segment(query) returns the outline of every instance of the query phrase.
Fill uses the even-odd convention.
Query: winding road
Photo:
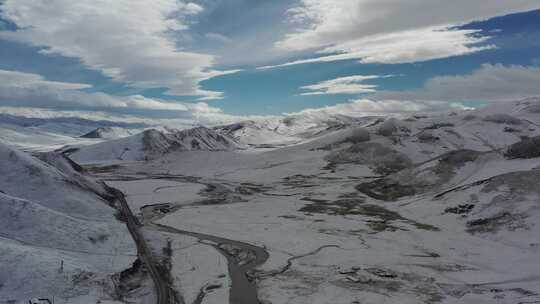
[[[154,287],[157,299],[156,304],[182,304],[178,298],[174,289],[170,286],[167,274],[161,270],[161,265],[156,260],[152,253],[150,248],[139,229],[141,225],[130,209],[123,193],[117,189],[113,188],[109,188],[112,194],[114,195],[118,202],[119,211],[126,222],[127,227],[132,237],[136,244],[138,256],[147,268],[154,283]]]

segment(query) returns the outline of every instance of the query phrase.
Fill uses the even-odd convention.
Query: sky
[[[540,1],[536,0],[258,0],[199,0],[190,2],[174,0],[0,0],[0,112],[29,116],[72,116],[92,118],[177,121],[211,124],[263,116],[316,112],[367,115],[397,114],[477,107],[494,102],[503,102],[540,95]]]

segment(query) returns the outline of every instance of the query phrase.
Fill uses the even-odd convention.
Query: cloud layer
[[[468,75],[454,76],[441,76],[433,78],[427,81],[423,88],[417,90],[403,91],[393,91],[379,92],[374,95],[374,99],[385,100],[389,99],[404,100],[427,101],[455,101],[459,102],[476,101],[492,102],[517,100],[533,96],[540,96],[540,67],[527,67],[516,65],[510,66],[485,64],[481,67]]]
[[[226,73],[210,69],[214,62],[213,56],[186,51],[182,51],[182,41],[177,41],[175,34],[186,30],[189,26],[191,17],[203,11],[202,7],[194,3],[174,0],[141,0],[137,1],[123,0],[108,1],[104,0],[5,0],[0,7],[1,17],[17,25],[17,31],[0,31],[0,38],[12,40],[43,48],[42,53],[59,55],[76,58],[89,68],[97,70],[117,81],[126,83],[135,88],[150,88],[161,87],[168,88],[168,94],[179,95],[196,95],[208,99],[220,98],[222,93],[203,90],[199,85],[200,81]]]
[[[94,110],[98,109],[127,114],[143,110],[145,115],[151,117],[153,112],[167,112],[168,116],[179,117],[194,117],[209,114],[222,114],[221,110],[210,106],[204,102],[192,103],[168,102],[139,95],[125,96],[115,96],[99,92],[95,93],[89,93],[78,90],[92,87],[86,84],[59,82],[45,80],[41,75],[14,71],[0,70],[0,98],[2,106],[13,107],[31,107],[62,110],[73,110],[77,109],[88,110]]]
[[[187,126],[195,124],[204,124],[213,125],[248,119],[265,118],[260,116],[239,116],[227,115],[219,109],[202,102],[194,104],[188,103],[168,102],[136,95],[121,97],[100,93],[86,93],[77,90],[90,87],[84,84],[49,81],[38,75],[11,71],[0,70],[0,98],[2,105],[0,112],[4,112],[36,117],[61,117],[72,116],[93,119],[104,119],[127,122],[140,122],[173,126]],[[285,115],[305,115],[311,117],[326,117],[330,115],[366,116],[379,115],[392,115],[401,116],[419,112],[430,113],[443,111],[465,109],[461,102],[472,101],[483,101],[492,102],[516,100],[532,96],[540,96],[540,67],[507,66],[486,64],[469,75],[461,76],[441,76],[430,79],[422,89],[407,91],[381,91],[376,93],[369,99],[359,99],[336,105],[310,109]],[[310,86],[315,94],[333,94],[338,92],[357,93],[370,89],[355,87],[365,85],[357,82],[382,77],[373,75],[356,75],[327,81]],[[150,113],[164,111],[170,115],[163,117],[158,115],[152,116]],[[136,110],[143,110],[144,115],[137,115]]]
[[[358,59],[363,62],[396,63],[415,62],[466,54],[483,50],[492,46],[479,47],[478,43],[485,42],[488,37],[479,36],[478,32],[470,30],[460,30],[452,27],[472,21],[515,12],[527,11],[540,8],[540,3],[535,0],[502,1],[498,0],[458,0],[454,1],[436,0],[416,0],[404,1],[382,0],[301,0],[300,5],[289,10],[289,20],[297,27],[275,44],[277,48],[292,51],[312,49],[318,50],[320,54],[317,58],[292,62],[284,65],[350,59]]]
[[[354,94],[371,93],[376,92],[377,86],[372,84],[364,84],[363,82],[367,80],[390,77],[391,76],[363,75],[355,75],[353,76],[348,76],[320,82],[316,84],[301,87],[301,89],[312,91],[299,94],[304,96],[313,95],[344,94]]]
[[[44,88],[62,90],[74,90],[90,88],[92,86],[87,84],[48,81],[41,77],[40,75],[15,71],[0,70],[0,88],[14,88],[23,89]]]
[[[203,124],[212,125],[228,123],[239,120],[264,118],[264,116],[239,116],[227,115],[218,108],[212,107],[203,102],[195,103],[168,102],[157,99],[147,98],[139,95],[127,96],[114,96],[103,93],[89,93],[78,90],[92,87],[86,84],[59,82],[46,80],[41,75],[12,71],[0,70],[0,99],[3,103],[0,107],[0,112],[31,117],[80,117],[95,120],[104,119],[125,122],[140,122],[152,125],[187,126],[195,124]],[[442,101],[411,101],[399,99],[393,100],[377,100],[359,99],[347,103],[313,109],[309,109],[296,113],[291,113],[286,115],[304,115],[322,117],[339,114],[353,116],[380,115],[400,115],[416,112],[433,112],[464,107],[458,104],[452,104]],[[390,76],[362,75],[357,75],[326,81],[309,87],[322,94],[347,93],[359,93],[367,90],[361,82],[366,80]],[[383,94],[394,94],[391,92],[383,92]],[[144,115],[138,115],[140,109]],[[164,111],[167,116],[160,116]]]
[[[418,62],[469,54],[494,48],[494,45],[478,45],[479,43],[486,42],[490,37],[476,35],[479,31],[471,30],[451,30],[446,27],[430,27],[424,29],[420,29],[370,36],[363,38],[351,40],[343,43],[330,46],[318,51],[321,56],[312,58],[293,61],[281,64],[261,67],[260,69],[265,69],[310,63],[357,59],[363,63],[376,63],[393,64]]]
[[[451,110],[462,110],[467,108],[461,104],[436,101],[415,101],[393,100],[384,100],[358,99],[347,103],[337,104],[333,106],[329,106],[318,108],[308,109],[295,113],[288,113],[288,115],[306,115],[320,117],[330,115],[345,115],[353,117],[372,116],[384,116],[386,115],[401,116],[414,113],[432,113]]]

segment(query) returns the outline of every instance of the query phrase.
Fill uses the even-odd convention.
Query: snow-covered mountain
[[[228,125],[215,127],[214,129],[233,138],[242,144],[254,146],[282,146],[297,143],[334,131],[345,128],[352,125],[361,125],[377,119],[372,117],[366,117],[356,118],[343,115],[332,115],[324,114],[316,115],[304,113],[304,114],[288,115],[284,117],[273,117],[244,121]]]
[[[25,150],[29,150],[40,151],[57,149],[65,145],[84,145],[93,144],[103,140],[117,138],[132,135],[148,126],[141,124],[120,123],[109,121],[98,121],[69,117],[47,118],[34,118],[0,113],[0,142],[18,147]],[[102,135],[101,137],[83,136],[94,132]]]
[[[87,139],[79,138],[77,134],[72,135],[48,131],[34,126],[25,127],[11,124],[0,123],[0,142],[6,144],[12,145],[24,150],[43,151],[58,149],[65,145],[86,144],[92,144],[98,141],[94,139]]]
[[[130,266],[134,249],[125,226],[116,220],[107,189],[102,184],[81,175],[80,168],[62,155],[49,153],[40,156],[42,160],[0,143],[0,281],[2,300],[21,300],[33,298],[72,298],[72,303],[79,303],[93,300],[93,294],[103,293],[104,289],[112,288],[105,278]],[[117,263],[111,266],[110,255],[117,255]],[[83,285],[72,278],[81,276],[85,277]]]
[[[137,131],[118,127],[100,127],[85,134],[80,136],[81,138],[98,139],[104,139],[108,140],[131,136],[137,133]]]
[[[174,131],[167,133],[153,129],[147,130],[135,135],[115,140],[107,141],[93,145],[72,149],[69,153],[74,160],[84,163],[98,161],[108,161],[125,160],[135,161],[155,159],[172,152],[179,151],[190,151],[197,150],[214,151],[233,150],[241,147],[234,140],[211,129],[203,127],[198,127],[191,129],[178,131]]]

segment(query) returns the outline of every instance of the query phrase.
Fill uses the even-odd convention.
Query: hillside
[[[138,161],[156,159],[172,152],[183,151],[214,151],[233,150],[239,148],[239,145],[233,140],[210,129],[203,127],[167,133],[153,129],[144,131],[138,134],[120,139],[108,141],[89,146],[82,147],[76,151],[70,154],[70,157],[79,162],[84,163],[98,161]]]
[[[116,210],[110,207],[110,196],[102,184],[82,176],[76,169],[80,169],[61,155],[47,154],[41,156],[45,162],[0,143],[0,287],[0,297],[4,300],[14,299],[19,300],[37,297],[51,299],[55,297],[58,303],[86,303],[101,298],[110,298],[115,291],[108,276],[130,267],[133,260],[134,248],[125,226],[115,218]],[[111,256],[114,256],[115,263],[111,264]]]
[[[40,118],[26,117],[0,113],[0,142],[14,146],[25,150],[40,151],[48,151],[60,148],[65,145],[83,145],[94,144],[105,139],[117,138],[130,135],[139,130],[145,129],[146,125],[134,123],[133,124],[108,121],[96,121],[72,117]],[[96,132],[102,136],[83,136],[86,134],[95,134]]]
[[[100,127],[85,134],[80,136],[81,138],[104,139],[110,140],[111,139],[116,139],[129,136],[135,134],[135,132],[131,130],[123,128],[117,127]]]
[[[284,117],[277,117],[261,118],[254,120],[244,121],[229,125],[215,127],[214,129],[233,138],[238,142],[256,147],[275,146],[283,146],[301,142],[334,131],[346,128],[353,125],[363,124],[375,119],[370,117],[355,118],[342,115],[338,115],[322,114],[316,115],[305,113],[303,114],[288,115]]]

